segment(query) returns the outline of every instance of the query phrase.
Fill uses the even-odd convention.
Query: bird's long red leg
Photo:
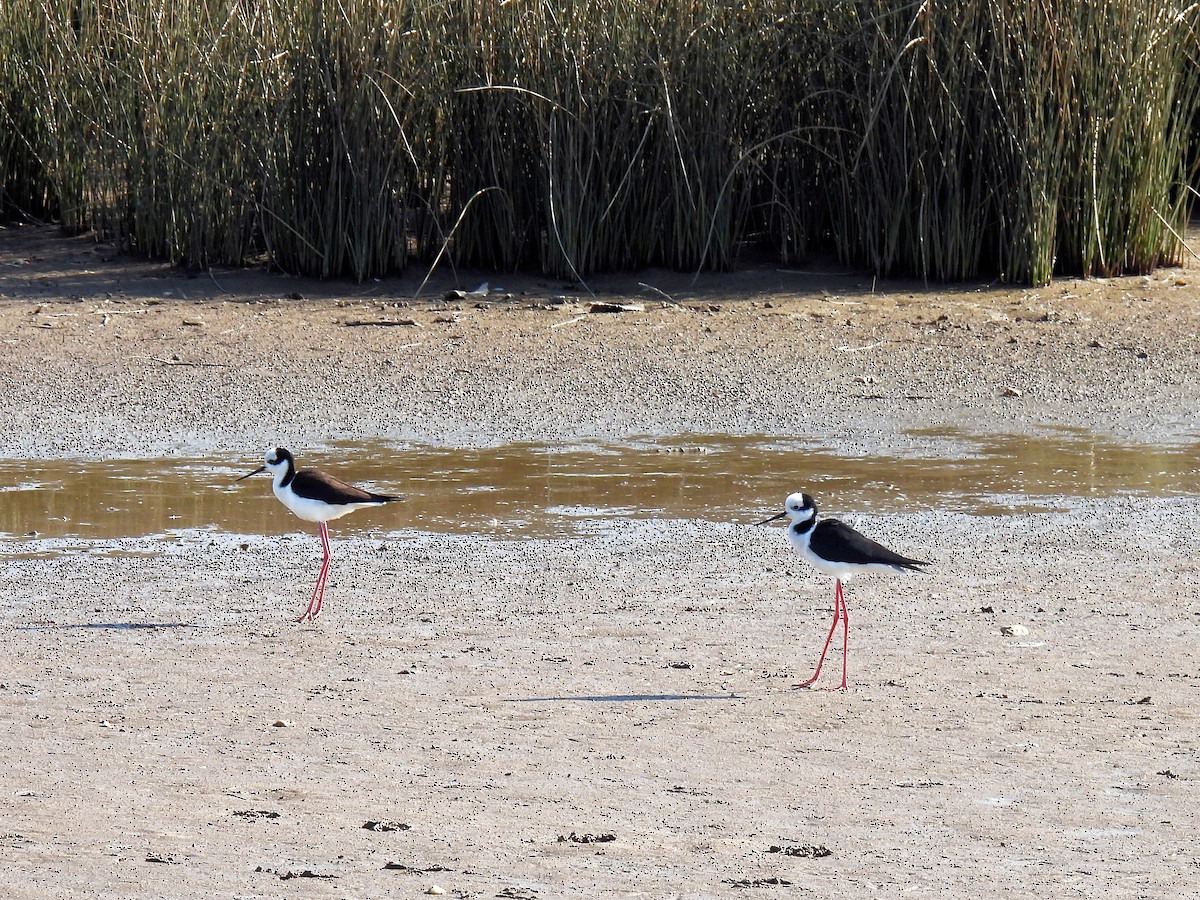
[[[839,690],[847,690],[848,636],[848,612],[845,601],[842,584],[839,578],[836,585],[836,600],[840,605],[843,627],[843,673]]]
[[[331,553],[328,538],[327,522],[320,522],[319,527],[319,533],[321,538],[323,551],[323,564],[307,608],[305,612],[295,621],[315,620],[319,614],[323,600],[324,591],[331,560]]]
[[[321,611],[331,560],[331,551],[328,533],[328,526],[326,522],[321,522],[320,528],[323,550],[323,564],[319,582],[319,591],[316,595],[316,605],[311,612],[311,618],[315,620]]]
[[[842,596],[841,582],[839,578],[836,582],[834,617],[813,676],[807,681],[797,687],[809,687],[817,681],[839,619],[843,615],[844,603]],[[843,676],[843,687],[845,686]]]

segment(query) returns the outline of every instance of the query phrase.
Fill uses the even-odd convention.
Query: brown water
[[[1177,446],[1124,445],[1070,430],[1045,436],[972,436],[932,431],[912,434],[920,454],[889,456],[845,454],[805,442],[764,437],[687,436],[614,445],[556,446],[521,444],[482,449],[344,444],[305,454],[300,463],[326,469],[350,481],[405,495],[408,502],[360,512],[331,524],[335,533],[384,533],[406,529],[530,537],[569,536],[592,532],[613,518],[690,518],[747,523],[779,510],[787,493],[806,489],[830,514],[932,508],[982,515],[1060,508],[1074,497],[1200,494],[1200,444]],[[68,460],[0,460],[0,537],[7,540],[72,537],[97,539],[212,531],[249,534],[276,534],[316,527],[293,518],[273,497],[266,474],[234,485],[234,479],[260,464],[256,457],[90,461]]]

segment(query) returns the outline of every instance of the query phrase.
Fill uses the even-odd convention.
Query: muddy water
[[[1044,436],[970,436],[949,432],[914,433],[922,452],[903,456],[853,455],[798,441],[764,437],[694,436],[586,446],[511,445],[471,450],[418,446],[334,445],[300,460],[378,490],[406,495],[407,503],[358,512],[333,524],[334,533],[384,533],[406,529],[536,537],[566,536],[591,532],[616,517],[698,518],[751,522],[779,509],[786,493],[804,488],[830,512],[848,513],[901,508],[938,508],[988,516],[1012,510],[1054,509],[1080,496],[1200,494],[1200,444],[1169,447],[1122,445],[1073,431]],[[213,531],[249,534],[275,534],[314,527],[293,518],[273,497],[266,474],[234,485],[234,479],[259,465],[257,458],[110,460],[0,460],[0,537],[6,540],[72,537],[97,539]]]

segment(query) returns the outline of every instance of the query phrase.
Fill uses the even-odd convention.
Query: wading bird
[[[848,629],[848,615],[841,582],[859,573],[875,571],[919,571],[929,563],[902,556],[863,535],[834,517],[817,522],[817,506],[812,497],[804,493],[794,493],[786,498],[784,511],[756,524],[764,525],[785,517],[789,518],[788,537],[796,553],[820,572],[835,578],[834,618],[813,676],[798,687],[810,687],[817,681],[839,619],[843,626],[843,670],[840,690],[847,689]]]
[[[266,452],[264,465],[235,480],[241,481],[263,472],[270,472],[273,478],[272,488],[275,495],[288,509],[303,520],[318,523],[323,550],[323,563],[307,609],[296,621],[316,620],[321,610],[331,558],[327,521],[338,518],[358,509],[376,506],[404,499],[400,497],[375,493],[347,484],[325,473],[311,469],[296,469],[293,455],[286,448],[278,447]]]

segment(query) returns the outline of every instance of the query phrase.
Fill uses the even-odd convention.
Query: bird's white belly
[[[358,509],[378,505],[374,503],[356,503],[341,505],[333,505],[320,501],[299,497],[290,492],[275,491],[277,498],[293,513],[298,517],[306,521],[318,523],[338,518]]]
[[[844,581],[850,579],[853,575],[871,572],[890,572],[903,571],[896,567],[882,563],[857,564],[833,562],[819,558],[809,550],[803,554],[806,561],[810,563],[819,572]]]
[[[886,572],[896,571],[895,567],[885,564],[877,563],[863,564],[847,563],[827,560],[814,553],[809,546],[808,534],[800,535],[790,532],[789,538],[796,552],[818,572],[844,581],[850,579],[853,575],[871,571]]]

